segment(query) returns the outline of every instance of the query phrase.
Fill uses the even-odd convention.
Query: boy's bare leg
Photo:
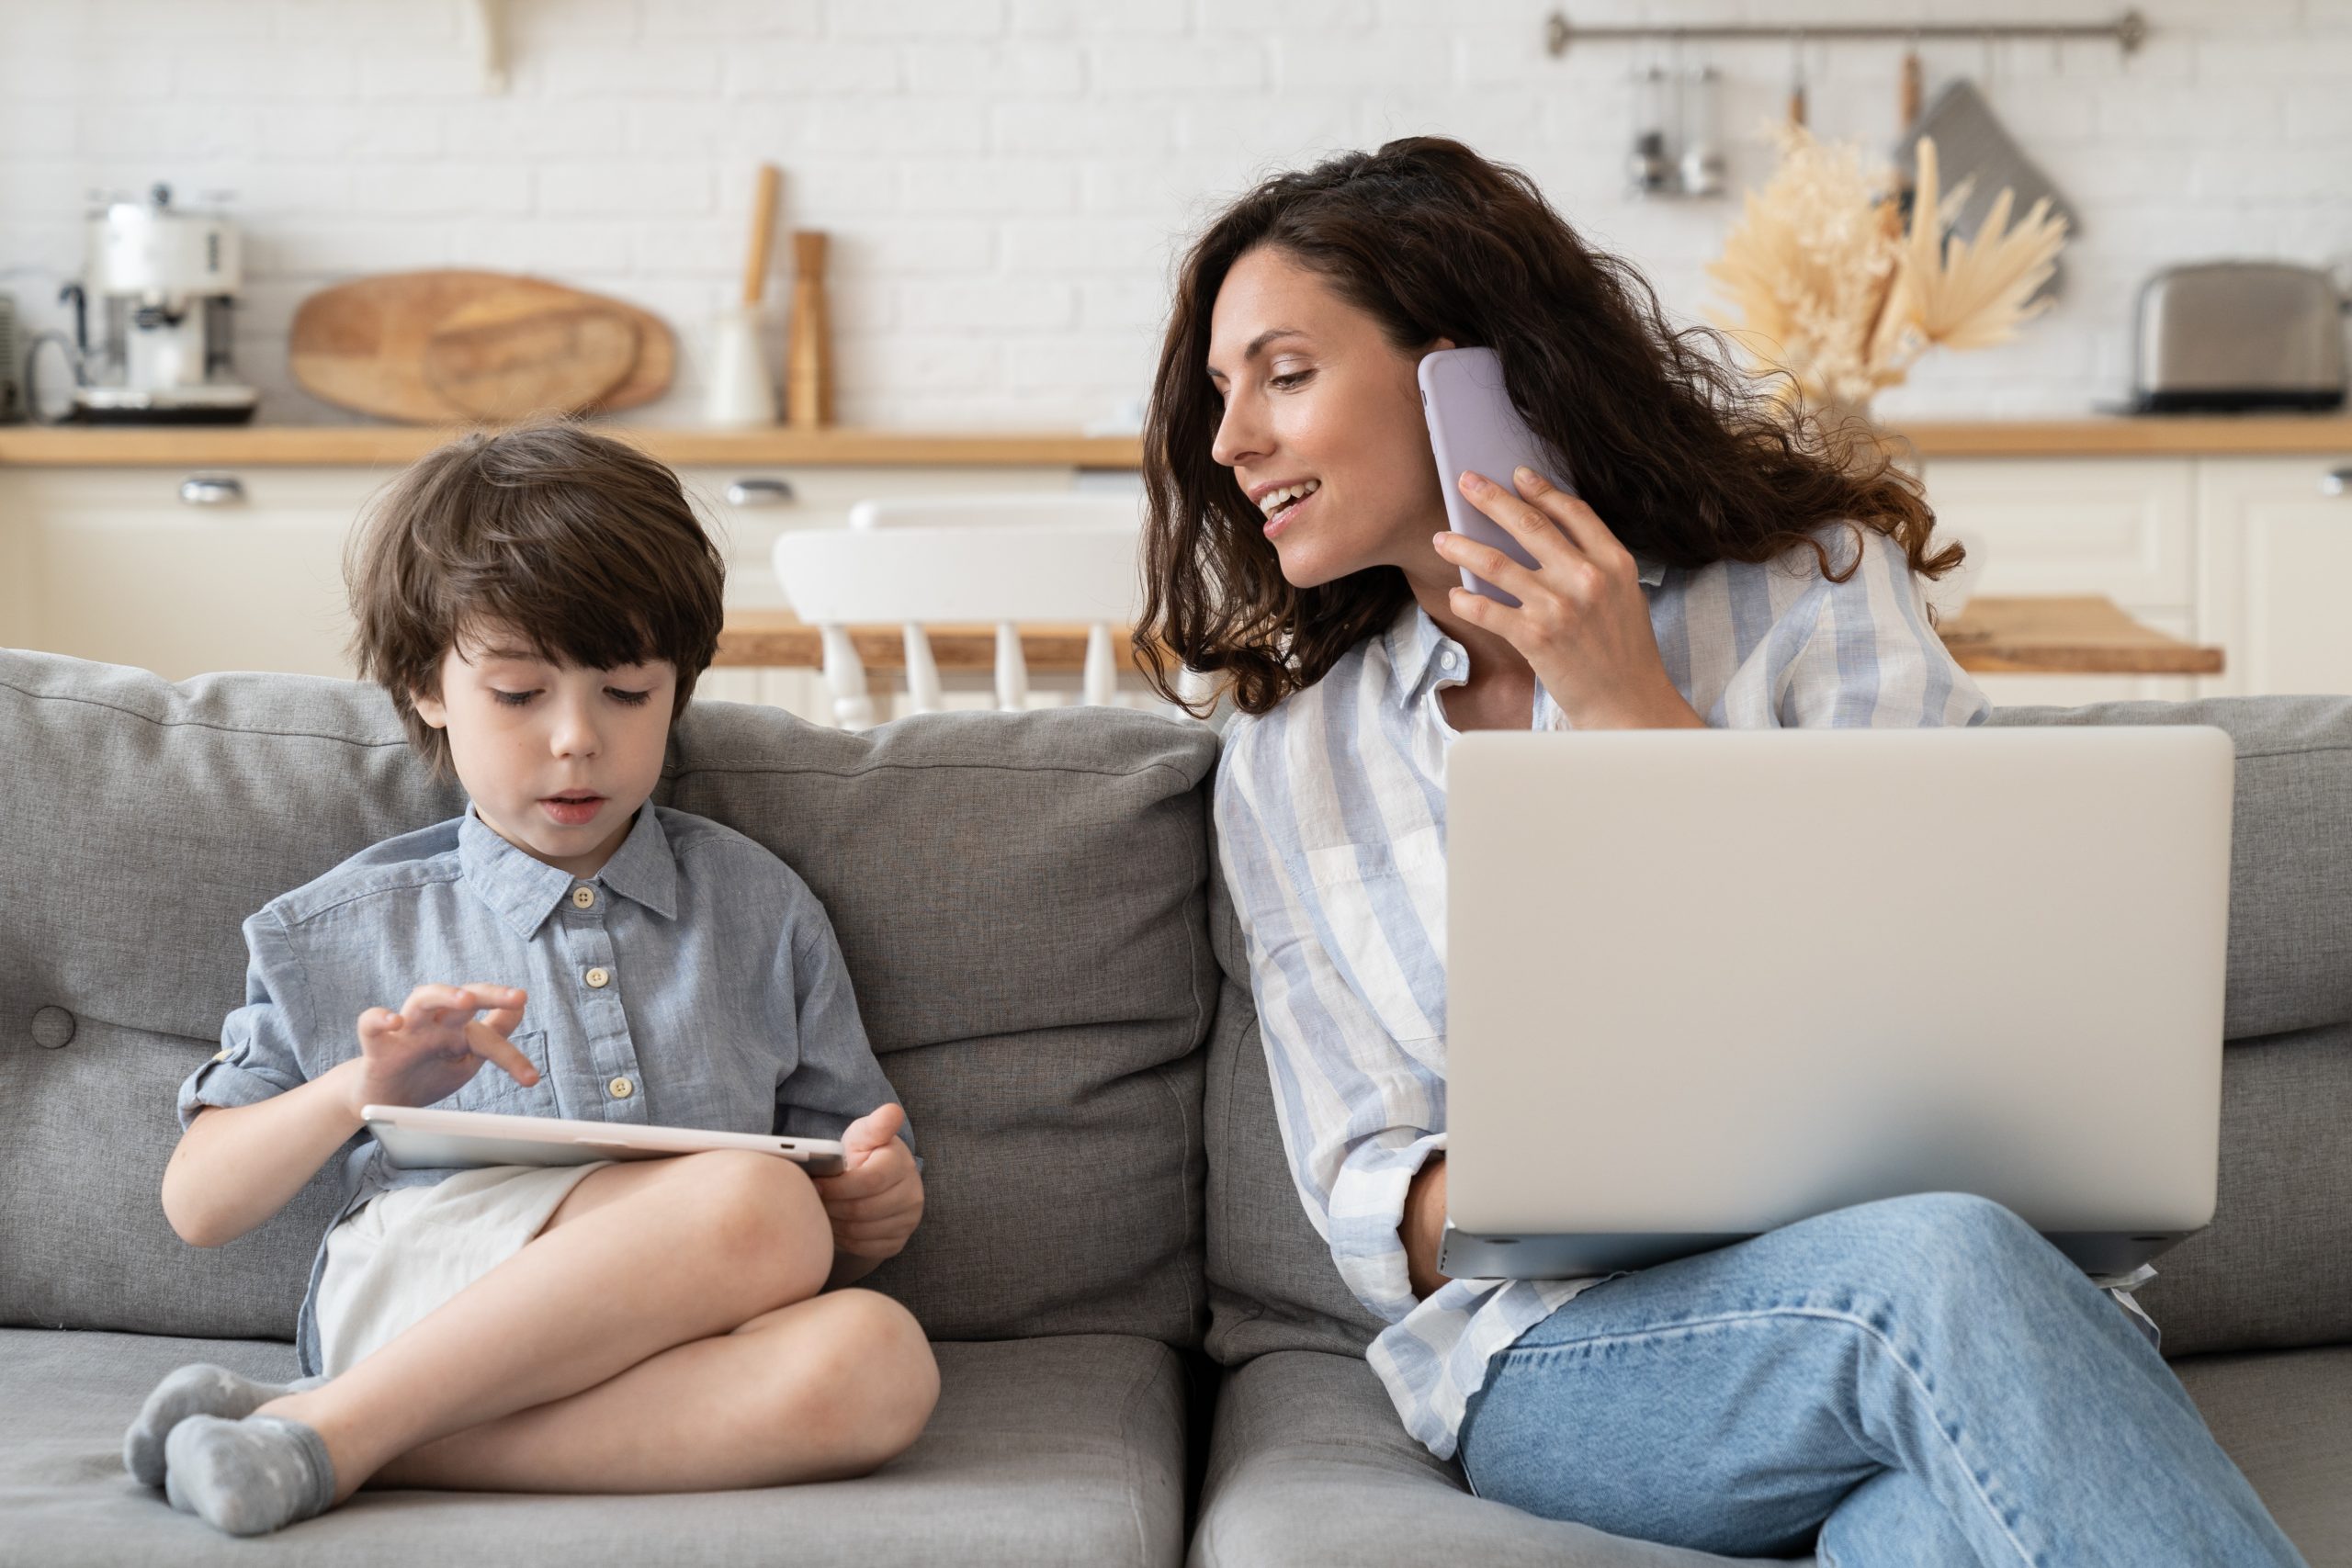
[[[912,1444],[935,1404],[938,1373],[922,1330],[903,1306],[876,1292],[847,1288],[771,1312],[728,1334],[675,1347],[578,1393],[442,1438],[383,1465],[368,1486],[543,1492],[690,1491],[834,1479],[864,1474]]]
[[[393,1458],[450,1435],[595,1387],[671,1348],[722,1335],[818,1293],[832,1264],[831,1230],[813,1187],[796,1166],[757,1154],[715,1153],[598,1170],[574,1190],[605,1190],[448,1302],[328,1384],[273,1401],[255,1413],[298,1422],[318,1433],[334,1465],[337,1503]]]

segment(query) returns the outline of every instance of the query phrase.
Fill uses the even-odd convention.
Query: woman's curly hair
[[[1223,403],[1206,374],[1212,311],[1226,276],[1244,254],[1267,246],[1317,275],[1347,303],[1371,315],[1397,352],[1415,355],[1438,337],[1498,352],[1511,400],[1531,428],[1567,461],[1577,490],[1631,550],[1689,570],[1726,559],[1760,563],[1808,546],[1833,581],[1849,578],[1860,554],[1838,575],[1816,533],[1838,521],[1894,537],[1915,571],[1937,578],[1962,563],[1958,545],[1927,555],[1934,517],[1919,484],[1863,433],[1793,410],[1734,365],[1719,332],[1670,325],[1649,285],[1629,263],[1588,245],[1521,170],[1489,162],[1455,140],[1419,136],[1269,178],[1224,209],[1186,254],[1160,355],[1143,437],[1145,607],[1134,637],[1139,662],[1160,694],[1178,701],[1170,659],[1227,682],[1240,711],[1257,715],[1319,680],[1350,648],[1389,625],[1411,595],[1401,570],[1379,566],[1306,590],[1285,581],[1259,510],[1212,452]]]

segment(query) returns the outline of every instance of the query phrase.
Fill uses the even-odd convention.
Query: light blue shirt
[[[221,1051],[181,1085],[177,1108],[184,1129],[200,1107],[249,1105],[296,1087],[359,1054],[356,1021],[369,1007],[398,1009],[420,983],[499,983],[526,989],[526,1012],[510,1038],[542,1074],[528,1089],[489,1063],[440,1105],[451,1109],[836,1139],[852,1121],[897,1098],[871,1052],[835,936],[822,906],[798,875],[762,845],[717,822],[648,804],[617,851],[593,878],[576,878],[510,844],[472,814],[376,844],[246,919],[247,1001],[223,1021]],[[341,1150],[339,1221],[379,1192],[447,1179],[449,1169],[393,1169],[364,1131]],[[303,1372],[319,1370],[314,1303],[325,1254],[322,1235],[297,1328]]]
[[[1442,1458],[1453,1454],[1464,1408],[1495,1354],[1593,1281],[1453,1280],[1424,1300],[1413,1296],[1397,1229],[1411,1180],[1430,1154],[1445,1148],[1444,753],[1455,736],[1440,694],[1467,679],[1467,652],[1413,604],[1385,630],[1345,654],[1319,682],[1261,716],[1229,722],[1215,793],[1221,862],[1242,923],[1283,1136],[1298,1195],[1353,1294],[1389,1325],[1367,1351],[1408,1431]],[[1657,644],[1673,685],[1712,728],[1969,726],[1984,722],[1991,705],[1935,635],[1901,547],[1870,531],[1857,558],[1854,529],[1837,524],[1818,533],[1844,582],[1828,581],[1810,548],[1766,565],[1722,561],[1693,571],[1636,558]],[[1573,728],[1539,683],[1529,721],[1538,730]]]

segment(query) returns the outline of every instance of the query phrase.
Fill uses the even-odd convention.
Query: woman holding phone
[[[1147,603],[1136,646],[1150,669],[1160,647],[1226,685],[1234,705],[1215,796],[1219,854],[1247,935],[1254,993],[1295,1189],[1352,1293],[1388,1325],[1367,1351],[1408,1431],[1488,1497],[1619,1534],[1739,1556],[1815,1551],[1831,1563],[2300,1562],[2164,1362],[2128,1289],[2154,1272],[2095,1283],[2007,1209],[1952,1193],[1889,1200],[1820,1215],[1724,1249],[1597,1280],[1449,1280],[1433,1270],[1445,1207],[1444,750],[1468,728],[1977,725],[1990,705],[1937,638],[1917,584],[1955,568],[1917,481],[1757,394],[1708,332],[1675,330],[1631,265],[1587,245],[1525,176],[1448,140],[1417,137],[1267,179],[1214,220],[1185,257],[1146,426]],[[1532,434],[1573,468],[1574,497],[1547,473],[1438,475],[1415,377],[1425,354],[1489,346]],[[1444,482],[1522,544],[1535,568],[1446,528]],[[1520,601],[1515,608],[1462,587],[1464,570]]]

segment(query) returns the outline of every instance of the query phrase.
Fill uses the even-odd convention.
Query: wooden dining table
[[[1973,673],[2021,674],[2212,675],[2223,670],[2223,649],[2184,641],[2137,621],[2104,596],[1973,597],[1938,631],[1961,667]],[[820,630],[786,610],[736,610],[727,615],[715,662],[722,667],[822,668]],[[1027,669],[1035,674],[1079,673],[1083,665],[1088,628],[1083,625],[1038,623],[1020,626]],[[925,627],[940,671],[990,671],[996,660],[996,629],[990,625],[943,625]],[[902,629],[894,625],[848,627],[856,652],[867,670],[904,669]],[[1134,661],[1127,628],[1120,627],[1114,639],[1119,658],[1132,669]]]

